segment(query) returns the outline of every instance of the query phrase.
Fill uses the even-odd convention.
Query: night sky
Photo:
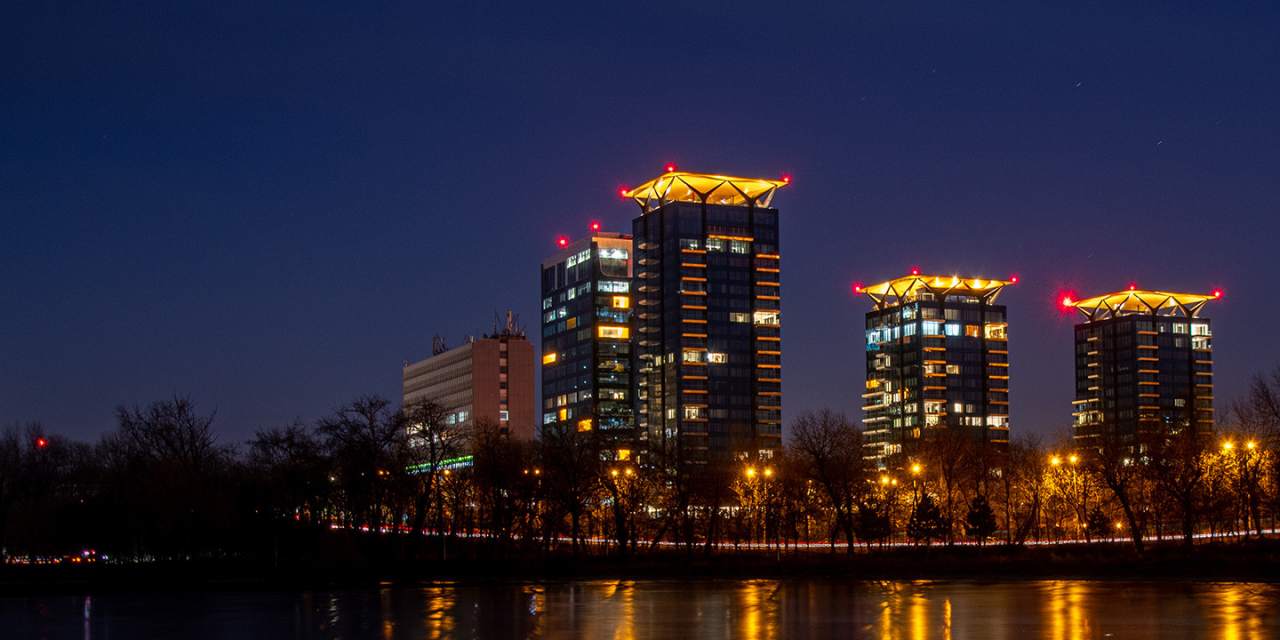
[[[1012,431],[1065,434],[1072,396],[1071,324],[1054,303],[1064,289],[1086,296],[1127,286],[1227,293],[1212,305],[1218,405],[1240,394],[1250,374],[1279,364],[1276,245],[1280,224],[1280,4],[1233,2],[1160,10],[1066,3],[1054,10],[1018,2],[981,9],[951,3],[868,3],[856,9],[704,2],[687,6],[607,3],[560,10],[552,3],[297,3],[72,3],[21,1],[6,6],[0,36],[0,425],[39,419],[53,432],[91,439],[114,426],[112,408],[182,394],[215,411],[222,440],[239,443],[259,428],[315,418],[360,394],[376,392],[398,400],[401,362],[429,355],[433,333],[456,342],[489,329],[495,312],[511,307],[538,334],[538,267],[560,234],[580,236],[596,218],[609,230],[628,230],[637,208],[617,197],[617,188],[654,177],[668,161],[686,170],[795,178],[773,201],[781,209],[786,414],[829,405],[858,418],[864,360],[861,322],[870,301],[850,295],[850,282],[887,280],[918,264],[924,271],[1022,279],[1001,297],[1011,314]]]

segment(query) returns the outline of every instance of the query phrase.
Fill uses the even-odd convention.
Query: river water
[[[581,638],[585,639],[808,638],[840,637],[897,639],[1146,638],[1280,638],[1280,584],[1065,581],[939,581],[727,580],[721,581],[591,580],[536,583],[500,582],[439,582],[419,586],[356,590],[281,592],[170,592],[0,599],[0,638]]]

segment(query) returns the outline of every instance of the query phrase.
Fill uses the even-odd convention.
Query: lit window
[[[946,323],[945,328],[945,334],[948,336],[959,336],[961,332],[961,326],[957,323]]]
[[[748,313],[742,312],[729,312],[729,320],[732,322],[742,323],[746,323],[750,322],[750,317]]]
[[[703,352],[699,351],[687,350],[682,352],[682,360],[685,362],[699,362],[703,361]]]
[[[618,326],[602,325],[597,327],[597,334],[599,338],[606,339],[629,339],[629,328],[624,326]]]
[[[549,352],[543,355],[542,361],[544,365],[549,365],[553,364],[557,361],[558,355],[556,352]]]
[[[618,281],[602,280],[599,284],[599,291],[606,293],[625,293],[629,291],[629,282],[623,281]]]
[[[621,461],[630,460],[632,451],[628,449],[619,449],[616,456],[617,460]]]
[[[706,240],[706,247],[708,251],[717,252],[723,252],[725,249],[725,241],[722,239],[712,238]]]
[[[727,353],[707,353],[707,359],[709,363],[718,364],[723,364],[727,363]]]
[[[612,307],[618,309],[628,309],[630,306],[630,300],[628,296],[624,295],[612,296]]]
[[[962,403],[953,403],[953,413],[963,413],[963,408],[964,408]]]
[[[978,325],[969,324],[964,326],[964,333],[966,337],[976,338],[980,337],[980,329]]]
[[[753,315],[754,324],[759,325],[763,325],[776,326],[780,324],[779,316],[779,312],[775,310],[766,310],[764,311],[755,311]]]
[[[603,259],[620,260],[626,260],[630,254],[626,249],[618,248],[599,248],[598,253],[599,257]]]
[[[585,418],[577,422],[577,430],[580,432],[587,432],[592,430],[592,422],[591,418]]]
[[[500,410],[499,413],[499,422],[505,422],[509,421],[509,410]]]
[[[568,419],[568,412],[567,408],[560,408],[558,412],[558,419],[562,421]]]
[[[578,319],[575,315],[575,317],[571,317],[566,320],[566,329],[573,329],[577,327]]]
[[[683,411],[685,420],[686,419],[694,420],[703,418],[704,416],[702,407],[686,406]]]
[[[749,242],[734,240],[730,240],[730,252],[737,254],[749,254],[751,251],[751,246]]]

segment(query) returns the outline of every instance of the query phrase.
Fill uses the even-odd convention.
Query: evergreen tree
[[[981,544],[996,531],[995,513],[984,496],[979,495],[974,498],[969,507],[966,519],[966,534],[975,539]]]
[[[917,503],[910,516],[907,529],[908,536],[918,543],[923,542],[927,544],[934,540],[944,538],[949,530],[949,524],[936,503],[930,495],[924,494]]]

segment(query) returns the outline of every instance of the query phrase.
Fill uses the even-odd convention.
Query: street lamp
[[[910,468],[911,473],[916,476],[917,476],[921,473],[923,468],[921,464],[917,463],[913,463]]]
[[[750,479],[754,478],[757,474],[756,469],[752,466],[748,466],[744,472],[745,476]]]
[[[1253,450],[1255,449],[1257,445],[1256,441],[1251,440],[1246,443],[1246,448],[1249,450]]]
[[[770,478],[773,476],[774,472],[772,468],[767,466],[764,470],[763,474],[764,474],[765,478]]]
[[[1224,452],[1231,452],[1234,448],[1234,444],[1231,440],[1227,440],[1222,443],[1221,447]]]
[[[1079,462],[1079,457],[1075,454],[1071,454],[1068,459],[1069,459],[1070,464],[1075,465]]]
[[[1054,455],[1049,460],[1050,464],[1055,467],[1060,466],[1061,462],[1062,462],[1060,456]]]

